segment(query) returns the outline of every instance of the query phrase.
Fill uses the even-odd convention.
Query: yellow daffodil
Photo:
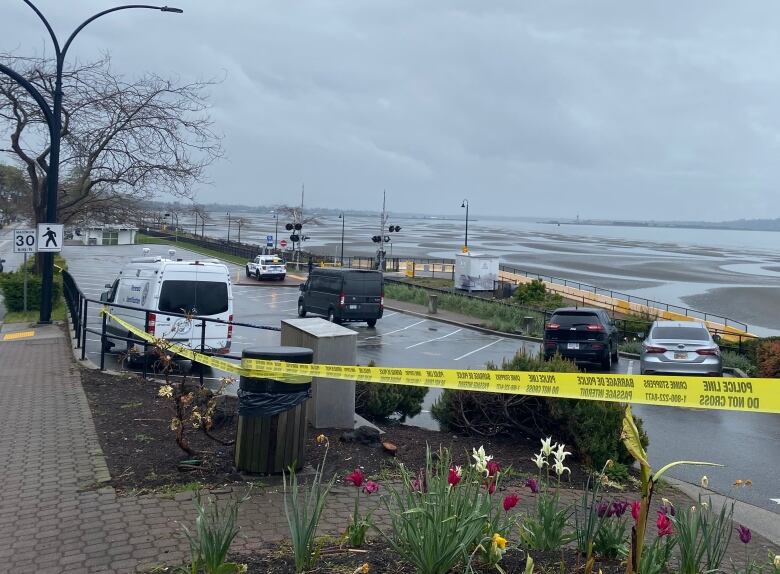
[[[158,396],[167,398],[171,398],[173,394],[173,387],[170,385],[164,385],[159,388],[158,392]]]
[[[321,434],[316,437],[316,443],[320,445],[323,445],[328,443],[328,439],[325,434]]]
[[[492,540],[492,544],[496,546],[499,550],[505,550],[506,548],[507,540],[498,533],[494,533]]]

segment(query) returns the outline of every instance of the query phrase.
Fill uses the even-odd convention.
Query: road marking
[[[35,333],[32,329],[29,331],[20,331],[16,332],[8,333],[3,336],[4,341],[16,340],[17,339],[33,337]]]
[[[383,318],[388,318],[393,316],[399,314],[399,312],[394,312],[387,314],[383,314]]]
[[[452,360],[457,361],[487,348],[497,343],[506,340],[502,338],[498,339],[497,339],[490,343],[463,355]]]
[[[425,319],[409,325],[408,326],[384,333],[368,337],[365,338],[367,339],[377,338],[405,330],[420,324],[426,321]]]
[[[634,364],[634,360],[630,360],[628,364],[627,373],[628,374],[630,375],[633,374]]]
[[[408,349],[407,350],[421,345],[435,341],[444,339],[463,330],[460,328],[443,336],[416,343],[405,348]]]

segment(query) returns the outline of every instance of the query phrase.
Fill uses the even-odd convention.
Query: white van
[[[189,261],[167,259],[157,256],[147,256],[131,259],[110,287],[100,298],[109,304],[109,313],[155,336],[195,349],[200,349],[202,340],[202,320],[167,315],[166,313],[190,314],[194,316],[233,322],[233,300],[229,269],[224,264],[212,259]],[[204,350],[222,354],[229,353],[232,336],[232,325],[205,321]],[[132,338],[131,332],[109,317],[106,328],[109,339],[111,334]],[[131,350],[134,344],[115,339],[109,342],[110,346]],[[111,306],[112,303],[134,307],[130,308]],[[145,311],[149,311],[147,324]],[[138,345],[137,352],[143,348]]]

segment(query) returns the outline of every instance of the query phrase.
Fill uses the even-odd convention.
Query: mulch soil
[[[83,369],[82,378],[101,444],[112,478],[112,485],[119,490],[154,489],[174,484],[198,481],[206,485],[251,481],[258,477],[238,473],[233,466],[233,447],[215,442],[200,431],[188,432],[189,442],[203,462],[198,469],[179,464],[192,458],[179,448],[170,429],[170,422],[174,414],[173,402],[156,394],[162,381],[146,380],[134,375],[118,375]],[[383,427],[382,441],[391,441],[398,448],[394,458],[381,447],[339,440],[344,431],[333,429],[308,429],[306,464],[315,465],[320,462],[322,450],[315,444],[314,437],[321,433],[329,437],[330,446],[324,475],[342,474],[361,466],[368,476],[377,475],[385,469],[394,469],[396,460],[411,469],[424,468],[427,447],[437,450],[441,446],[450,448],[455,464],[467,464],[472,448],[482,446],[505,468],[512,466],[516,481],[535,475],[537,471],[530,459],[540,447],[538,440],[524,439],[467,437],[397,424]],[[228,443],[235,438],[237,421],[236,398],[225,397],[225,415],[211,434]],[[570,457],[566,463],[571,469],[571,480],[565,481],[568,487],[582,487],[587,479],[586,470]]]
[[[335,547],[323,549],[315,572],[326,574],[352,574],[360,571],[361,565],[368,563],[368,572],[390,574],[413,574],[416,570],[410,565],[400,560],[398,554],[383,542],[368,542],[363,548],[356,550]],[[289,547],[268,547],[262,551],[247,555],[235,555],[231,559],[248,565],[248,573],[291,574],[295,572],[293,559]],[[584,571],[584,563],[573,550],[568,549],[561,552],[533,552],[534,572],[564,572],[571,574]],[[522,551],[510,548],[499,563],[506,573],[524,573],[527,555]],[[619,560],[596,561],[594,572],[600,571],[604,574],[617,574],[625,571],[625,566],[621,569]],[[474,564],[475,573],[494,574],[498,571],[494,567],[482,564]]]

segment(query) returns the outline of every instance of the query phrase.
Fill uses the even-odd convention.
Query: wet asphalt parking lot
[[[726,464],[723,469],[686,467],[675,469],[672,476],[695,483],[706,472],[713,490],[726,494],[734,480],[750,478],[755,487],[734,492],[740,499],[780,514],[780,482],[777,477],[780,454],[780,415],[641,406],[637,405],[634,411],[645,419],[645,427],[651,439],[650,460],[657,467],[674,460],[691,459],[714,461]],[[538,351],[538,344],[489,334],[387,309],[374,330],[361,323],[345,325],[358,333],[358,363],[364,365],[373,360],[377,365],[449,368],[482,368],[487,362],[500,363],[522,349],[531,352]],[[66,246],[64,252],[71,273],[85,295],[98,300],[106,285],[114,280],[129,257],[142,255],[140,246],[86,247]],[[279,328],[281,320],[297,317],[297,288],[270,284],[256,285],[233,285],[235,321]],[[279,344],[279,332],[235,327],[231,354],[240,354],[241,349]],[[426,398],[422,413],[409,422],[425,427],[436,428],[428,410],[439,394],[435,388]],[[97,364],[100,360],[100,335],[87,334],[87,357]],[[638,362],[622,358],[613,372],[632,373],[638,372]],[[92,304],[88,325],[99,331],[101,321],[97,313],[98,306]],[[116,355],[106,354],[106,368],[121,369]],[[167,256],[168,246],[151,246],[153,255]],[[186,259],[203,257],[179,248],[176,255]],[[234,280],[243,272],[243,267],[228,263]],[[211,369],[206,376],[212,381],[224,374]],[[665,445],[662,450],[651,445]]]

